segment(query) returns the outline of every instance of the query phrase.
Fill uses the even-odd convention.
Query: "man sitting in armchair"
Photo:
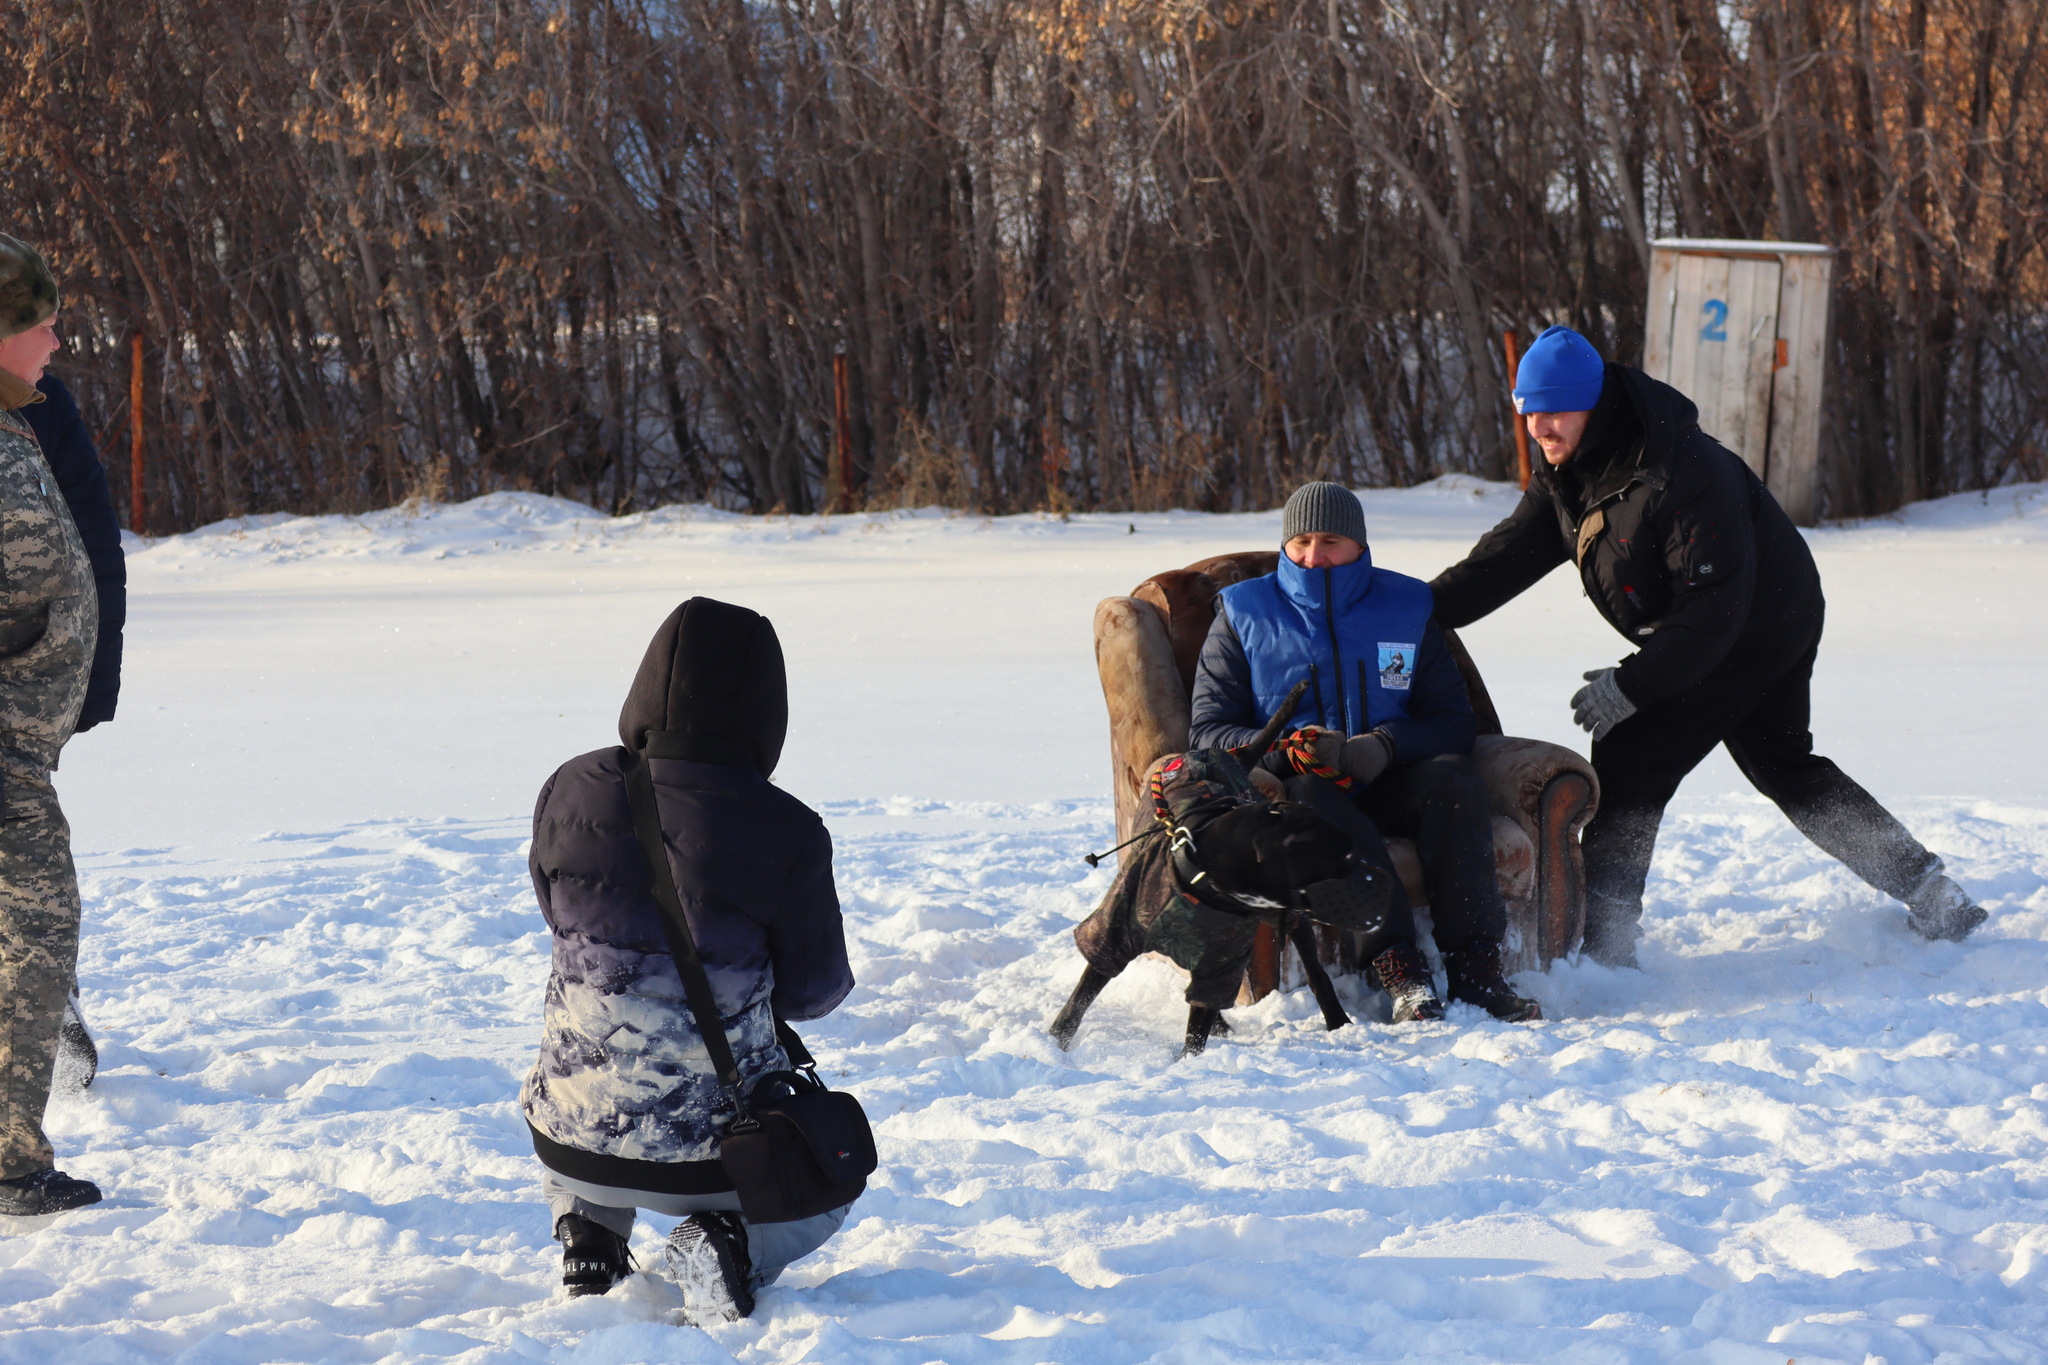
[[[1304,679],[1309,684],[1282,731],[1289,736],[1254,771],[1253,780],[1270,798],[1300,801],[1351,834],[1359,856],[1393,870],[1381,831],[1415,840],[1451,998],[1471,1003],[1504,1020],[1540,1018],[1538,1004],[1515,994],[1503,979],[1499,954],[1507,917],[1496,879],[1490,805],[1470,752],[1478,727],[1463,678],[1433,616],[1432,594],[1422,581],[1372,566],[1362,506],[1338,483],[1314,482],[1297,489],[1285,506],[1281,560],[1275,573],[1226,587],[1200,654],[1192,696],[1190,742],[1199,749],[1245,745]],[[1388,918],[1363,944],[1361,954],[1394,1002],[1395,1022],[1442,1018],[1444,1009],[1418,950],[1409,902],[1397,879]]]

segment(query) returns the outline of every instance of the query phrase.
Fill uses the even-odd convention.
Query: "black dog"
[[[1158,952],[1190,971],[1190,1011],[1183,1056],[1201,1052],[1212,1033],[1225,1030],[1219,1012],[1235,1002],[1257,928],[1262,922],[1276,926],[1296,947],[1330,1029],[1349,1022],[1316,953],[1311,920],[1358,932],[1378,929],[1391,901],[1391,874],[1355,858],[1351,837],[1301,804],[1268,801],[1251,789],[1241,761],[1225,751],[1192,751],[1158,765],[1151,782],[1156,828],[1140,840],[1096,911],[1075,930],[1076,943],[1089,966],[1049,1030],[1063,1049],[1070,1046],[1089,1007],[1109,981],[1145,951]]]
[[[1346,877],[1354,859],[1352,838],[1305,805],[1290,802],[1240,804],[1203,825],[1194,862],[1231,899],[1243,905],[1272,910],[1293,909],[1301,892],[1310,885]]]

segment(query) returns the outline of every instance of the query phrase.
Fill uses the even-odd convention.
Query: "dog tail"
[[[1228,751],[1247,772],[1270,751],[1286,722],[1293,714],[1302,696],[1309,687],[1310,680],[1305,678],[1295,684],[1280,706],[1257,735],[1247,744]]]

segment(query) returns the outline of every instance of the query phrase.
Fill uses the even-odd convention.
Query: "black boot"
[[[717,1321],[735,1321],[750,1316],[756,1304],[750,1283],[752,1269],[746,1229],[738,1214],[719,1210],[692,1214],[674,1228],[666,1248],[667,1273],[683,1291],[685,1316],[691,1324],[701,1326]]]
[[[1987,919],[1987,915],[1955,881],[1943,875],[1938,863],[1908,901],[1908,925],[1916,934],[1933,941],[1960,942]]]
[[[1497,1019],[1514,1022],[1538,1020],[1542,1017],[1540,1006],[1536,1001],[1515,994],[1501,974],[1499,942],[1489,938],[1479,938],[1445,955],[1449,998],[1479,1006]]]
[[[1428,967],[1413,944],[1399,944],[1382,952],[1370,965],[1370,975],[1393,1001],[1392,1022],[1436,1021],[1444,1018],[1445,1007],[1436,994]]]
[[[74,1178],[52,1168],[0,1182],[0,1215],[24,1217],[45,1215],[69,1210],[100,1202],[102,1195],[96,1184]]]
[[[563,1245],[563,1284],[569,1296],[602,1295],[632,1271],[632,1261],[625,1238],[598,1224],[574,1214],[565,1214],[557,1223],[555,1236]]]
[[[1585,921],[1581,949],[1583,956],[1611,968],[1639,969],[1637,946],[1641,911],[1639,903],[1611,900],[1589,890],[1586,900]]]

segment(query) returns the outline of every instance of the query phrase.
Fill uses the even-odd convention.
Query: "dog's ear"
[[[1305,806],[1291,803],[1275,811],[1285,816],[1274,840],[1275,852],[1284,851],[1295,872],[1303,877],[1305,883],[1342,874],[1354,850],[1353,841],[1349,835]]]
[[[1264,807],[1262,820],[1257,825],[1253,841],[1257,862],[1264,863],[1272,856],[1292,853],[1298,841],[1295,831],[1300,821],[1298,813],[1307,809],[1291,803],[1270,803]],[[1323,823],[1319,817],[1310,816],[1318,823]]]
[[[1262,804],[1247,804],[1232,809],[1210,822],[1200,830],[1197,840],[1201,862],[1213,871],[1226,871],[1257,863],[1263,856],[1261,845],[1267,818]]]

